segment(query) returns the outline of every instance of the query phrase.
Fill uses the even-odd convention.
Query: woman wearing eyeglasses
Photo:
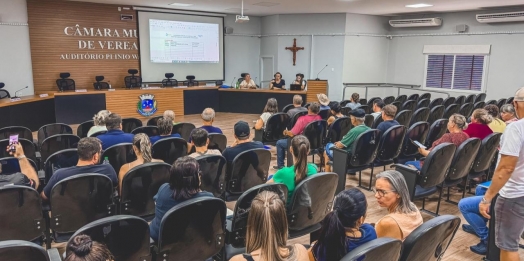
[[[378,237],[386,237],[395,238],[403,241],[410,233],[423,223],[422,217],[416,205],[410,201],[409,192],[404,178],[400,172],[392,170],[388,170],[378,174],[374,190],[377,201],[380,206],[387,209],[389,213],[378,221],[375,226],[375,229]]]

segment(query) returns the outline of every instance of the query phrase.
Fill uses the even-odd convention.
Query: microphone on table
[[[236,78],[235,76],[230,85],[230,88],[235,88],[233,86],[233,82],[234,82]]]
[[[25,87],[20,89],[15,92],[15,96],[11,98],[21,98],[17,96],[17,93],[23,90],[28,88],[28,86]]]
[[[320,80],[318,77],[321,72],[327,67],[328,67],[327,63],[326,66],[317,74],[317,78],[314,80]]]

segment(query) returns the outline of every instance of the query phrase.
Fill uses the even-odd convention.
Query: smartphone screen
[[[419,142],[415,140],[412,140],[410,139],[413,144],[420,148],[426,149],[427,147],[425,146]]]
[[[19,135],[17,134],[15,135],[10,135],[9,143],[10,145],[9,151],[10,150],[11,152],[15,152],[16,150],[15,144],[19,143],[18,142],[18,139]]]

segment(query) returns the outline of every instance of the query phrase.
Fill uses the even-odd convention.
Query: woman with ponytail
[[[149,137],[143,133],[139,133],[134,136],[133,141],[133,151],[137,158],[136,160],[130,163],[124,165],[120,168],[118,178],[119,178],[119,182],[120,194],[122,187],[122,182],[124,177],[131,169],[135,167],[146,163],[155,162],[163,162],[162,160],[154,159],[152,157],[151,147],[152,147]]]
[[[76,235],[68,244],[66,250],[66,257],[65,261],[113,261],[114,257],[105,245],[92,240],[88,235]]]
[[[288,232],[288,225],[286,213],[286,209],[283,202],[276,193],[268,191],[263,191],[254,198],[248,215],[246,237],[246,254],[235,255],[230,261],[309,261],[306,248],[298,243],[293,246],[287,246]]]
[[[341,192],[336,196],[333,211],[327,214],[323,221],[318,240],[309,251],[309,257],[310,261],[337,261],[357,247],[378,237],[373,226],[364,223],[367,209],[367,203],[365,195],[359,190],[355,188],[352,188]]]
[[[288,196],[287,203],[291,202],[292,196],[296,186],[297,185],[308,176],[310,176],[317,173],[318,171],[316,167],[312,162],[308,164],[307,160],[310,150],[310,144],[307,138],[302,135],[298,135],[291,140],[291,144],[290,151],[293,156],[293,161],[294,165],[289,167],[285,167],[276,172],[272,178],[266,183],[280,183],[285,184],[288,189]]]
[[[156,241],[158,240],[160,225],[163,217],[170,209],[183,202],[189,199],[201,197],[213,197],[213,194],[209,192],[205,192],[200,189],[200,183],[201,173],[199,164],[195,159],[188,156],[185,156],[177,159],[170,169],[170,178],[169,182],[162,185],[155,196],[155,216],[150,225],[150,236]]]
[[[488,114],[488,112],[484,109],[477,109],[472,112],[471,118],[471,122],[467,128],[464,132],[468,134],[470,138],[478,138],[482,140],[489,135],[493,133],[489,125],[493,120],[492,116]]]

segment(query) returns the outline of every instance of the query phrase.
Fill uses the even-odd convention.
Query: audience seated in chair
[[[327,172],[331,172],[331,166],[327,163],[331,160],[333,160],[333,152],[330,148],[335,147],[341,149],[346,149],[351,154],[352,145],[359,135],[370,129],[369,127],[364,124],[365,114],[364,110],[360,109],[356,109],[349,112],[350,117],[352,125],[354,126],[341,140],[334,143],[330,143],[326,144],[324,153],[325,171]]]
[[[484,108],[492,118],[493,119],[491,123],[489,124],[488,125],[493,132],[503,133],[506,128],[506,123],[502,120],[499,117],[499,108],[495,105],[486,105]]]
[[[191,134],[191,145],[195,148],[195,152],[189,155],[189,157],[196,158],[205,155],[222,155],[220,151],[215,149],[208,149],[209,142],[208,133],[205,129],[201,128],[199,128],[194,130]]]
[[[331,115],[327,120],[327,122],[328,126],[332,124],[336,119],[343,117],[345,117],[341,112],[341,107],[339,102],[333,102],[330,107],[331,109]]]
[[[502,120],[508,125],[511,123],[518,121],[518,118],[517,118],[514,106],[511,104],[504,104],[500,109],[500,115]]]
[[[382,99],[376,99],[373,101],[373,105],[372,110],[374,112],[370,114],[373,115],[375,119],[382,115],[382,111],[385,105],[385,104]]]
[[[386,132],[390,127],[401,125],[395,120],[395,116],[397,111],[397,107],[393,105],[389,104],[383,107],[381,116],[383,120],[377,127],[377,128],[381,133],[382,134]]]
[[[320,109],[320,105],[316,102],[312,102],[308,108],[308,114],[304,116],[299,117],[293,128],[289,131],[290,130],[284,130],[283,134],[286,136],[291,137],[302,134],[306,126],[310,123],[316,120],[321,120],[321,118],[318,114]],[[281,139],[276,142],[277,154],[277,166],[274,166],[275,169],[280,169],[284,167],[285,156],[288,146],[288,140],[287,138]]]
[[[445,134],[437,140],[433,142],[432,147],[428,149],[418,148],[419,153],[424,157],[428,156],[432,149],[439,145],[443,143],[453,143],[457,148],[465,141],[470,138],[468,134],[464,131],[468,126],[467,122],[465,117],[459,114],[453,114],[448,121],[447,128],[449,132]],[[410,165],[414,167],[419,170],[422,170],[423,161],[407,161],[404,165]]]
[[[136,156],[136,160],[121,166],[118,176],[119,184],[119,189],[121,193],[122,187],[122,183],[125,175],[132,169],[138,166],[146,163],[155,162],[163,162],[162,160],[154,159],[152,158],[152,154],[151,149],[152,145],[148,136],[143,133],[139,133],[134,136],[133,143],[133,151]]]
[[[106,110],[100,110],[93,118],[94,126],[90,128],[87,134],[87,137],[90,137],[92,134],[103,131],[107,131],[106,124],[106,119],[111,113],[110,111]]]
[[[322,94],[317,94],[317,96],[320,106],[320,110],[331,110],[330,105],[329,107],[330,102],[329,97],[328,99],[327,95],[320,93]]]
[[[488,125],[493,121],[493,118],[489,115],[487,111],[483,109],[477,109],[473,111],[471,118],[471,122],[467,128],[464,132],[468,134],[470,138],[478,138],[482,140],[490,134],[494,133]]]
[[[291,202],[294,191],[296,186],[303,180],[307,177],[318,173],[316,166],[312,163],[308,163],[308,157],[310,150],[310,144],[307,138],[303,135],[299,135],[292,138],[291,143],[290,151],[293,157],[294,166],[285,167],[277,171],[273,176],[267,183],[280,183],[285,184],[288,189],[287,202]]]
[[[99,164],[102,150],[102,147],[99,140],[93,137],[86,137],[88,138],[83,138],[79,141],[77,149],[78,157],[78,162],[76,166],[58,169],[53,174],[41,193],[42,198],[45,202],[49,199],[52,189],[59,181],[78,174],[88,174],[92,173],[105,175],[110,178],[114,188],[118,185],[117,175],[111,164]]]
[[[475,196],[471,197],[467,197],[460,200],[458,204],[458,207],[465,219],[469,224],[463,224],[462,227],[463,231],[474,235],[480,238],[480,242],[475,245],[469,247],[471,251],[480,255],[486,255],[487,251],[489,230],[487,226],[488,219],[484,217],[480,214],[479,207],[480,202],[481,203],[482,199],[486,192],[486,188],[477,185],[475,192]]]
[[[261,142],[255,141],[250,140],[250,128],[247,122],[243,121],[238,121],[234,126],[234,132],[235,142],[231,146],[226,148],[222,153],[228,164],[232,163],[236,156],[245,151],[252,149],[264,148],[264,146]]]
[[[107,247],[107,246],[101,243],[92,240],[90,236],[81,234],[74,237],[71,241],[66,248],[66,257],[63,261],[113,261],[114,257]]]
[[[377,201],[380,207],[387,208],[389,213],[378,221],[375,226],[376,232],[378,237],[388,237],[398,239],[403,241],[410,233],[423,223],[422,217],[416,205],[410,201],[409,193],[406,182],[403,176],[399,171],[389,170],[378,174],[374,190]]]
[[[162,139],[169,138],[181,138],[180,134],[176,133],[172,135],[173,124],[173,120],[170,118],[163,118],[165,117],[158,119],[157,123],[159,134],[158,136],[154,136],[150,138],[151,144],[155,144],[158,141]]]
[[[278,104],[276,99],[275,98],[271,98],[269,99],[268,99],[264,109],[263,108],[263,112],[255,124],[255,130],[260,130],[265,128],[268,119],[274,114],[278,112]]]
[[[276,193],[268,191],[263,191],[254,198],[248,215],[246,237],[246,254],[235,255],[230,261],[256,261],[279,260],[309,261],[308,254],[306,248],[300,244],[296,244],[292,246],[287,246],[288,232],[288,223],[285,205]]]
[[[154,198],[156,203],[155,210],[155,216],[150,225],[150,235],[153,240],[157,241],[159,236],[160,225],[163,217],[168,211],[177,205],[189,199],[201,197],[214,197],[213,193],[201,191],[200,187],[200,167],[197,161],[193,158],[186,156],[177,159],[171,168],[170,173],[170,182],[164,184],[159,188],[158,192]]]
[[[310,261],[322,261],[339,260],[354,249],[363,244],[377,238],[376,230],[372,225],[364,223],[366,217],[367,205],[366,197],[357,187],[342,191],[338,194],[334,201],[333,211],[327,214],[322,223],[322,227],[319,234],[319,238],[309,250],[309,255]]]
[[[208,133],[208,134],[212,133],[216,133],[223,134],[222,130],[220,128],[213,126],[214,121],[215,117],[215,110],[211,108],[207,108],[202,112],[201,116],[203,123],[203,125],[199,128],[205,129]],[[189,142],[191,142],[191,134],[188,141]]]
[[[359,94],[357,93],[353,93],[351,96],[350,101],[352,102],[347,103],[346,106],[353,110],[358,107],[362,105],[359,103],[360,99]]]
[[[102,143],[102,151],[114,145],[121,143],[132,143],[134,135],[129,133],[124,133],[122,130],[122,120],[121,116],[115,113],[110,113],[105,120],[106,123],[107,133],[96,136]]]
[[[287,113],[288,114],[290,119],[294,117],[293,116],[300,112],[304,112],[307,111],[307,108],[302,107],[303,100],[301,95],[294,95],[293,100],[293,104],[294,108],[290,109]]]
[[[36,171],[33,167],[24,153],[22,145],[20,143],[12,144],[16,150],[10,151],[10,145],[6,149],[10,155],[18,159],[19,164],[20,168],[20,173],[15,173],[6,175],[2,174],[2,164],[0,164],[0,173],[4,179],[0,182],[0,186],[9,185],[25,185],[37,189],[39,186],[39,179],[38,175]],[[19,182],[13,184],[13,180],[19,180]],[[10,176],[9,178],[5,176]]]
[[[178,123],[176,122],[175,121],[175,115],[174,111],[170,110],[166,110],[165,112],[164,110],[163,117],[167,119],[167,118],[171,119],[171,120],[174,126],[175,125]]]

